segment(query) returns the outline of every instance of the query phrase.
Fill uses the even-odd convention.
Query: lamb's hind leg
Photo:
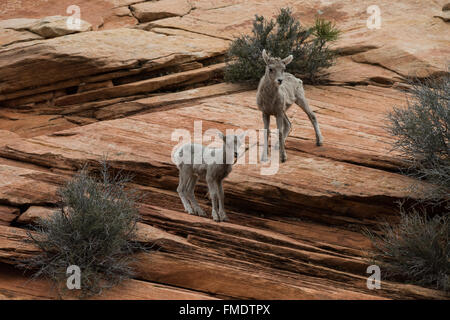
[[[286,156],[284,141],[285,143],[285,138],[284,134],[286,130],[285,128],[285,124],[284,115],[280,114],[276,116],[276,119],[279,137],[279,144],[280,160],[283,164],[287,159],[287,154]]]
[[[187,196],[193,209],[194,213],[195,214],[204,217],[206,217],[206,215],[202,209],[199,205],[195,198],[195,186],[197,182],[198,178],[196,175],[192,175],[189,179],[188,184],[188,189]]]
[[[221,221],[227,221],[229,220],[225,212],[224,207],[224,195],[223,184],[221,180],[218,184],[218,188],[219,210],[219,217]]]
[[[264,162],[268,161],[268,141],[270,133],[270,115],[263,112],[262,114],[264,126],[264,141],[263,150],[261,158],[261,161]]]
[[[283,112],[283,143],[285,146],[285,142],[291,130],[292,125],[288,117],[287,116],[286,112]]]
[[[180,167],[179,174],[179,184],[177,190],[178,193],[184,207],[185,211],[189,213],[190,214],[194,214],[194,212],[187,198],[188,185],[189,179],[191,175],[189,171],[184,164]]]
[[[206,179],[208,186],[210,196],[212,205],[212,216],[214,221],[220,221],[220,218],[218,214],[218,204],[219,200],[218,197],[218,188],[215,179],[207,175]]]
[[[314,128],[316,136],[316,144],[320,147],[323,143],[323,139],[319,126],[317,119],[314,113],[309,106],[309,105],[306,99],[303,94],[303,96],[299,96],[296,101],[296,102],[308,116]]]

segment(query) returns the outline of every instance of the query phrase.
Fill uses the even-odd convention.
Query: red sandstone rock
[[[393,221],[398,218],[396,200],[421,198],[420,192],[411,194],[408,188],[414,181],[397,173],[403,162],[398,154],[390,151],[393,139],[384,130],[386,112],[405,103],[404,77],[436,75],[446,72],[449,41],[443,0],[419,8],[406,0],[398,2],[381,1],[382,29],[367,29],[369,0],[355,2],[343,0],[327,4],[310,1],[298,1],[188,0],[165,0],[144,3],[137,0],[69,1],[82,7],[81,18],[102,31],[85,32],[46,40],[29,31],[38,20],[50,16],[65,16],[68,1],[50,0],[38,6],[36,1],[22,0],[22,8],[0,8],[0,27],[0,107],[0,299],[56,299],[44,279],[23,287],[26,278],[6,265],[17,264],[17,260],[37,253],[37,248],[25,243],[26,225],[52,213],[58,199],[55,191],[86,162],[94,162],[107,153],[112,166],[135,174],[133,186],[146,193],[139,207],[143,220],[138,226],[137,241],[153,245],[151,252],[138,254],[137,272],[140,280],[132,280],[103,294],[104,299],[210,299],[210,294],[220,298],[281,299],[382,299],[446,298],[441,292],[410,285],[383,281],[383,290],[371,291],[366,288],[366,254],[371,244],[360,232],[361,226],[375,226],[381,217]],[[304,25],[311,25],[316,15],[333,20],[343,32],[340,40],[332,45],[341,55],[329,72],[329,86],[305,86],[306,95],[319,120],[325,140],[324,147],[315,147],[313,129],[305,114],[294,105],[288,113],[294,127],[287,141],[288,160],[274,176],[260,176],[260,165],[237,165],[225,182],[226,204],[230,222],[217,224],[209,218],[194,217],[184,213],[176,189],[179,174],[169,158],[176,141],[170,141],[174,129],[193,130],[194,120],[203,120],[203,128],[262,129],[261,114],[256,108],[255,91],[243,85],[219,83],[225,52],[233,36],[250,32],[255,13],[273,18],[281,7],[289,5]],[[210,207],[204,182],[199,184],[197,195],[200,205],[209,213]]]
[[[128,29],[116,29],[104,31],[79,33],[35,43],[31,46],[26,43],[9,46],[7,50],[0,50],[0,76],[3,80],[0,86],[0,92],[5,93],[21,90],[28,87],[46,85],[75,78],[95,75],[102,73],[145,66],[154,69],[216,56],[224,51],[225,45],[224,41],[211,39],[207,42],[200,38],[195,40],[191,38],[187,41],[181,36],[168,36],[140,30]],[[69,64],[65,62],[67,55],[76,57]],[[23,58],[33,62],[24,66]],[[128,40],[133,38],[133,47],[129,46]],[[40,69],[40,74],[36,77],[36,71]],[[122,50],[116,50],[119,46]]]
[[[0,300],[38,300],[61,299],[72,299],[76,298],[76,294],[71,295],[68,291],[64,292],[62,296],[59,296],[52,283],[43,279],[38,279],[31,281],[24,276],[23,272],[12,267],[0,265]],[[91,299],[130,300],[142,299],[149,300],[209,300],[214,298],[203,293],[172,287],[160,284],[137,280],[129,280],[112,289],[105,290],[101,296],[92,297]]]
[[[0,206],[0,225],[6,225],[6,226],[11,224],[11,222],[17,218],[19,214],[19,209],[14,207],[5,206],[1,205],[3,206]]]
[[[15,43],[34,40],[38,39],[42,39],[39,35],[32,33],[28,31],[18,31],[11,29],[0,29],[0,47],[9,45]]]
[[[192,7],[188,0],[166,0],[164,1],[160,1],[142,2],[131,6],[132,14],[138,19],[140,23],[152,21],[170,17],[179,16],[183,16],[187,14],[191,11]]]
[[[140,207],[145,222],[153,227],[140,226],[139,239],[163,248],[166,253],[143,254],[137,267],[143,279],[234,298],[288,298],[292,299],[323,298],[351,299],[376,297],[365,288],[365,268],[364,253],[369,246],[368,241],[358,233],[340,229],[346,225],[373,225],[379,217],[396,219],[396,201],[409,195],[407,188],[412,181],[396,173],[387,172],[402,163],[396,155],[387,153],[391,139],[383,129],[383,115],[392,105],[404,103],[404,94],[390,88],[370,87],[307,87],[306,94],[318,116],[326,141],[323,147],[315,147],[313,129],[303,112],[294,108],[288,112],[294,126],[287,143],[289,159],[275,176],[260,176],[258,166],[238,165],[225,183],[226,203],[231,223],[218,224],[209,219],[189,216],[183,212],[176,192],[177,172],[170,160],[170,150],[175,143],[170,140],[171,132],[177,128],[192,129],[194,119],[203,119],[203,128],[259,128],[260,114],[255,105],[255,90],[203,99],[188,106],[110,121],[96,123],[18,142],[7,143],[0,151],[2,157],[37,165],[36,169],[20,168],[7,164],[0,166],[10,176],[0,189],[0,199],[12,205],[32,205],[18,220],[19,224],[32,220],[33,205],[56,204],[56,188],[68,177],[59,173],[76,170],[86,162],[96,160],[107,152],[113,166],[136,174],[135,182],[147,195],[142,201],[151,205]],[[379,294],[383,297],[434,297],[437,293],[419,288],[388,284],[386,290]],[[209,212],[210,206],[202,196],[207,190],[201,183],[198,194],[201,205]],[[221,266],[225,281],[216,278],[217,265]],[[9,262],[19,254],[4,254],[3,260]],[[249,284],[248,289],[238,285],[245,278]],[[141,104],[154,103],[152,98],[141,99]],[[259,272],[257,277],[247,272],[249,268]],[[39,187],[31,189],[24,186],[38,183]],[[267,288],[271,288],[275,295],[267,296]],[[316,222],[302,222],[304,216]],[[334,224],[328,228],[316,223]],[[198,282],[198,272],[204,281]],[[147,259],[152,259],[152,264],[146,263]]]

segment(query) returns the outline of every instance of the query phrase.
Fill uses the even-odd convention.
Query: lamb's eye
[[[269,72],[273,72],[273,69],[271,68],[269,68]]]

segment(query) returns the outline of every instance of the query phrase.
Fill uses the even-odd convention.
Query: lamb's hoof
[[[284,155],[280,155],[280,162],[283,163],[287,161],[287,156],[285,153]]]
[[[212,214],[213,220],[217,222],[220,222],[220,218],[217,214],[217,213],[213,211]]]
[[[317,140],[316,143],[317,146],[322,146],[323,144],[323,140]]]
[[[228,219],[227,215],[225,211],[221,211],[219,212],[219,216],[221,220],[222,221],[228,221]]]
[[[200,208],[197,208],[195,212],[196,214],[197,215],[202,217],[206,217],[207,216],[205,212]]]

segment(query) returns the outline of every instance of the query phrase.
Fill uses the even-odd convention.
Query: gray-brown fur
[[[263,58],[266,64],[266,69],[265,74],[260,80],[257,92],[257,102],[258,108],[262,111],[265,133],[264,146],[262,160],[267,162],[268,150],[268,139],[270,124],[270,115],[276,116],[277,127],[279,131],[279,137],[280,159],[282,163],[288,159],[285,150],[285,141],[291,129],[291,124],[286,114],[286,112],[294,102],[301,107],[303,111],[307,114],[314,127],[316,136],[316,143],[318,146],[322,145],[323,141],[318,122],[314,113],[310,108],[304,93],[303,84],[301,80],[289,73],[285,72],[286,65],[292,61],[293,57],[291,55],[283,59],[271,57],[267,55],[265,50],[262,51]]]
[[[231,135],[223,136],[220,132],[219,134],[223,141],[223,148],[210,148],[200,144],[190,143],[180,146],[175,152],[174,157],[175,163],[179,170],[179,184],[177,190],[186,212],[190,214],[206,217],[207,216],[201,208],[195,198],[194,189],[199,178],[205,179],[208,185],[208,189],[212,204],[212,216],[215,221],[224,221],[228,220],[227,216],[224,209],[224,201],[223,180],[231,173],[233,164],[238,156],[238,151],[242,143],[244,143],[245,133],[241,135]],[[208,160],[208,155],[212,155],[217,161]],[[186,162],[184,156],[187,154],[190,160]]]

